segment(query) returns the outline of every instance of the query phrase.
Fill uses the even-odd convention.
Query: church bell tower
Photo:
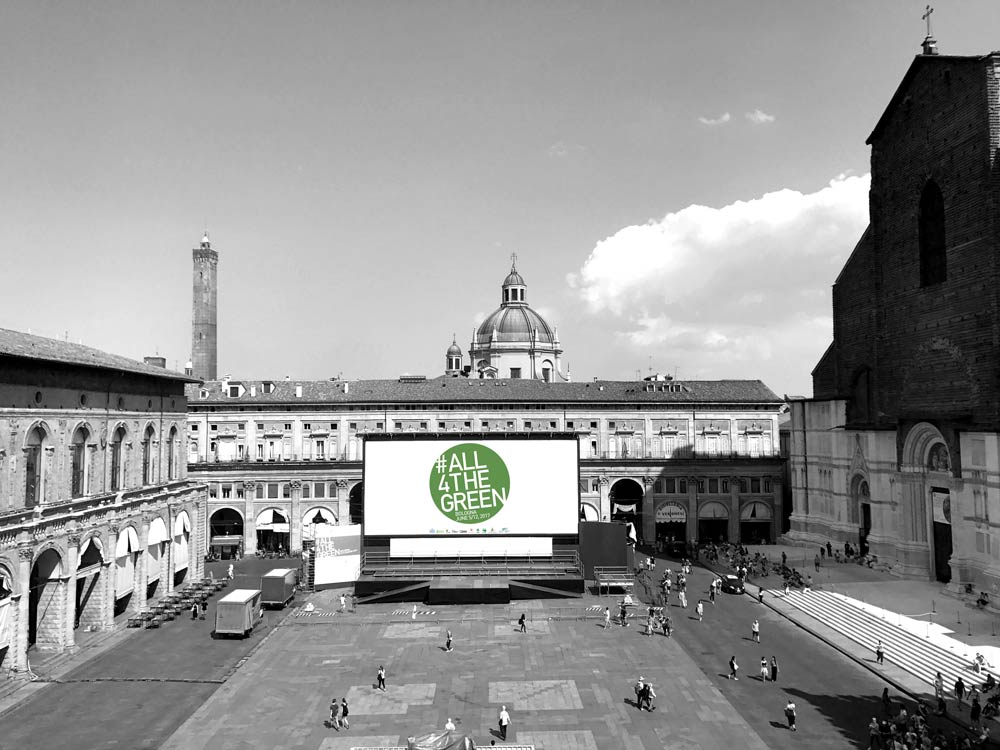
[[[200,246],[193,249],[193,306],[192,329],[192,376],[207,380],[215,380],[217,376],[217,278],[218,252],[212,249],[207,232],[202,239]]]

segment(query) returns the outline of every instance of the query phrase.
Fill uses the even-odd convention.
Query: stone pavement
[[[273,630],[268,640],[162,747],[175,750],[277,747],[340,750],[364,746],[405,746],[406,736],[442,728],[449,717],[482,746],[499,739],[495,718],[503,703],[513,716],[507,743],[532,744],[539,750],[572,750],[737,747],[764,750],[765,744],[673,639],[641,637],[638,627],[604,629],[598,606],[611,601],[587,597],[573,609],[558,602],[523,602],[510,607],[489,605],[436,607],[434,615],[397,614],[400,605],[369,605],[351,613],[322,618],[289,617]],[[351,729],[340,731],[325,727],[330,699],[348,697]],[[640,673],[656,686],[655,712],[637,711],[632,686]],[[336,612],[338,591],[322,591],[310,597],[318,611]],[[517,610],[531,611],[527,634],[517,633],[515,623]],[[378,665],[386,666],[388,688],[383,692],[373,686]],[[445,630],[454,632],[454,651],[444,652]],[[546,619],[549,610],[560,612],[561,619]]]

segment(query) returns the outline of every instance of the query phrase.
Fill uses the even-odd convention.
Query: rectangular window
[[[336,483],[329,483],[329,498],[336,498],[338,495],[337,487]]]
[[[511,367],[510,370],[510,379],[521,379],[521,367]]]
[[[238,423],[237,427],[239,431],[245,431],[246,426],[245,423]]]
[[[721,493],[728,493],[730,490],[729,483],[729,479],[722,479],[720,483],[721,485]]]
[[[581,478],[578,483],[580,492],[585,493],[589,492],[589,488],[587,479]]]
[[[236,447],[238,447],[238,458],[242,461],[245,455],[245,445],[241,444],[240,444]]]
[[[257,459],[262,460],[264,456],[264,446],[261,442],[261,444],[257,444],[256,449],[256,453]]]
[[[116,492],[121,489],[121,442],[116,440],[112,444],[111,469],[111,491]]]
[[[683,478],[678,480],[678,494],[687,494],[688,490],[687,483],[686,479]]]
[[[567,429],[573,429],[574,427],[574,422],[572,421],[567,421]]]
[[[264,429],[264,424],[262,423],[256,423],[256,429],[259,431],[263,431]]]
[[[697,479],[697,489],[698,493],[705,493],[705,483],[704,479]]]
[[[268,483],[267,486],[267,497],[270,499],[278,499],[278,487],[279,487],[277,483]]]
[[[241,483],[236,486],[236,499],[245,499],[245,494],[244,487]]]
[[[325,440],[317,440],[315,444],[316,450],[316,458],[320,460],[325,460]]]
[[[439,420],[438,424],[438,428],[439,430],[443,430],[447,427],[446,426],[445,422]]]
[[[761,485],[760,478],[751,478],[751,485],[750,489],[751,493],[760,493],[761,489]]]
[[[514,429],[514,422],[512,421],[507,421],[506,425],[507,427],[507,429]]]
[[[230,499],[231,497],[232,489],[231,485],[223,485],[221,490],[223,499]]]
[[[303,483],[301,488],[302,494],[302,499],[309,499],[311,494],[311,485],[308,483]]]
[[[485,430],[489,428],[489,423],[485,420],[481,422],[481,428]]]
[[[213,431],[213,432],[218,430],[218,424],[211,424],[210,426],[210,430]]]
[[[600,490],[600,483],[598,479],[593,479],[591,482],[591,491],[594,493],[598,493]]]
[[[259,483],[256,486],[256,491],[255,495],[257,499],[263,499],[265,494],[265,488],[263,484]]]
[[[326,487],[325,483],[315,483],[314,488],[314,495],[316,499],[325,498],[325,491]]]
[[[527,430],[531,430],[532,428],[532,422],[528,420],[525,420],[524,425],[525,429]]]
[[[41,481],[41,445],[29,445],[25,450],[25,470],[26,474],[25,493],[25,504],[28,509],[38,504]],[[120,446],[120,442],[115,444]]]
[[[240,393],[240,386],[230,385],[229,388],[229,398],[239,398],[241,394]]]
[[[81,497],[85,494],[84,481],[85,455],[86,447],[83,443],[73,444],[71,449],[72,471],[72,476],[71,497],[76,498]]]
[[[469,428],[471,428],[471,422],[469,421],[465,421],[464,423],[464,427]]]
[[[282,497],[285,499],[289,499],[291,496],[290,485],[285,482],[282,486]]]
[[[304,423],[303,425],[303,429],[307,431],[311,431],[312,428],[310,423]]]
[[[336,423],[331,423],[330,425],[330,429],[331,431],[339,429]]]
[[[284,425],[284,429],[285,431],[289,431],[293,428],[292,427],[291,423],[285,423]]]
[[[719,480],[716,478],[710,478],[708,481],[708,492],[716,495],[719,491]]]
[[[550,421],[549,424],[550,429],[554,429],[553,430],[557,428],[557,423],[554,421]]]
[[[591,421],[590,424],[590,428],[593,429],[597,429],[598,427],[598,423],[595,421]]]
[[[608,425],[609,429],[616,429],[616,422],[614,421],[609,421]]]
[[[667,494],[676,494],[676,481],[674,477],[663,478],[663,492]]]
[[[768,477],[763,480],[763,490],[766,494],[772,492],[772,486],[771,481]]]
[[[426,430],[427,428],[428,423],[426,422],[420,422],[420,429],[422,429]]]
[[[193,432],[195,432],[199,431],[199,425],[197,424],[191,424],[189,429]]]
[[[739,482],[739,493],[749,493],[749,483],[747,477],[740,477]]]

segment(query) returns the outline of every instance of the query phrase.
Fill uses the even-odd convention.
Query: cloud
[[[691,377],[695,371],[705,378],[787,379],[788,368],[799,368],[798,391],[831,339],[830,287],[867,225],[870,176],[840,176],[816,192],[804,194],[787,188],[718,208],[692,205],[645,224],[625,227],[596,245],[579,271],[566,277],[591,316],[611,326],[626,355],[643,358],[666,355]]]
[[[775,116],[767,114],[758,108],[751,112],[745,113],[745,118],[752,123],[757,124],[767,124],[772,123],[776,120]]]
[[[707,118],[702,116],[698,117],[698,121],[704,125],[709,126],[718,126],[729,122],[731,118],[729,112],[726,112],[717,118]]]

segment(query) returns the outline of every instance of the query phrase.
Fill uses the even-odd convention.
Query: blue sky
[[[652,369],[690,379],[760,378],[778,393],[811,394],[810,372],[831,339],[830,286],[867,222],[868,135],[924,39],[923,2],[423,2],[6,3],[0,13],[0,98],[6,104],[0,136],[0,244],[5,262],[0,326],[84,343],[135,358],[158,352],[179,368],[190,357],[191,251],[207,228],[220,255],[219,368],[235,377],[362,378],[441,374],[453,332],[466,351],[474,326],[500,303],[500,286],[515,251],[531,304],[558,330],[573,379],[631,379]],[[942,54],[977,55],[998,46],[1000,2],[939,2],[932,19]]]

